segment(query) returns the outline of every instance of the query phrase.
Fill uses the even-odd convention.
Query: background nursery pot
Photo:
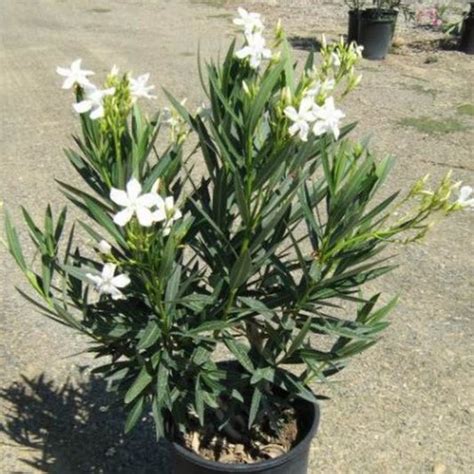
[[[174,458],[172,474],[214,474],[241,473],[264,474],[307,474],[310,444],[318,429],[320,414],[319,406],[301,399],[294,403],[299,416],[298,421],[298,427],[299,433],[297,443],[287,454],[268,460],[251,464],[229,464],[206,460],[177,443],[173,443]]]
[[[354,41],[358,42],[359,19],[360,14],[360,10],[350,10],[348,13],[348,29],[347,42],[348,44]]]
[[[363,53],[363,57],[367,59],[376,60],[384,59],[390,48],[395,28],[398,12],[393,10],[366,9],[360,13],[359,22],[358,39],[358,43],[364,47]]]
[[[468,14],[465,18],[463,22],[459,47],[460,50],[468,54],[474,54],[474,4],[472,1],[470,4],[470,10]]]

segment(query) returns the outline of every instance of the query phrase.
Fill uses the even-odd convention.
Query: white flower
[[[459,191],[459,196],[456,202],[458,204],[462,207],[469,207],[474,208],[474,197],[469,197],[471,196],[473,192],[473,188],[471,186],[465,185],[467,186],[462,186]]]
[[[63,83],[62,88],[64,89],[68,89],[72,88],[75,83],[81,86],[90,85],[90,82],[87,78],[87,76],[94,75],[94,71],[84,70],[81,69],[81,59],[78,59],[73,62],[69,68],[57,67],[56,69],[56,73],[66,78]]]
[[[247,36],[247,45],[235,53],[235,56],[240,59],[249,58],[250,65],[253,69],[257,69],[260,65],[263,59],[270,59],[272,55],[271,50],[265,47],[265,40],[263,36],[259,33],[255,33]]]
[[[179,115],[168,107],[164,107],[162,110],[163,114],[163,123],[164,123],[172,128],[178,127],[181,123],[181,119]]]
[[[117,76],[118,76],[119,72],[119,68],[115,65],[113,65],[111,70],[109,74],[109,75],[114,77]]]
[[[81,101],[72,105],[76,112],[82,114],[90,111],[90,118],[93,120],[103,117],[104,113],[103,100],[105,96],[113,95],[115,92],[115,88],[101,89],[97,88],[91,84],[84,86],[85,98]]]
[[[331,54],[331,63],[335,68],[339,68],[341,64],[341,59],[339,54],[333,51]]]
[[[165,221],[164,228],[163,232],[165,236],[169,234],[172,226],[173,222],[181,218],[182,217],[182,213],[176,205],[175,205],[173,196],[169,196],[162,199],[161,197],[161,203],[157,206],[157,210],[153,214],[153,218],[155,222],[160,222]]]
[[[130,91],[132,96],[135,100],[141,97],[150,99],[154,99],[157,97],[148,93],[156,87],[152,85],[147,85],[150,75],[151,74],[147,73],[137,77],[136,79],[130,77],[129,82],[130,80]]]
[[[142,188],[139,182],[134,177],[126,184],[126,192],[112,187],[110,194],[110,199],[120,206],[125,207],[112,218],[116,224],[120,226],[125,226],[131,220],[134,215],[137,217],[139,224],[145,227],[151,226],[154,221],[152,212],[150,209],[155,206],[160,204],[158,195],[154,193],[141,194]]]
[[[235,18],[233,21],[234,24],[243,27],[244,33],[245,35],[249,35],[253,33],[263,31],[264,26],[261,20],[261,15],[257,13],[248,12],[244,9],[240,7],[238,11],[240,18]]]
[[[98,243],[97,248],[98,250],[101,254],[106,255],[111,253],[112,247],[106,240],[103,239]]]
[[[326,100],[323,106],[314,105],[313,112],[316,120],[313,127],[313,131],[314,135],[319,136],[329,131],[331,131],[336,139],[338,138],[340,133],[339,126],[340,120],[346,116],[341,110],[335,108],[333,96],[326,99]]]
[[[123,299],[124,297],[123,293],[118,288],[123,288],[130,284],[130,279],[126,274],[122,274],[115,276],[116,265],[111,263],[106,263],[102,270],[101,275],[95,275],[87,272],[86,276],[95,286],[100,295],[105,294],[110,294],[113,300]]]
[[[326,79],[322,82],[318,81],[309,89],[305,92],[305,96],[308,97],[315,98],[321,95],[325,95],[333,90],[335,86],[335,79]]]
[[[364,46],[362,45],[354,45],[354,53],[358,56],[356,57],[360,58],[362,57],[362,53],[364,49]]]
[[[307,141],[310,128],[310,123],[314,121],[315,117],[312,111],[314,106],[314,101],[310,98],[305,98],[301,101],[298,112],[293,106],[288,106],[284,109],[284,113],[294,123],[289,128],[290,135],[293,136],[298,133],[299,137],[302,141]]]

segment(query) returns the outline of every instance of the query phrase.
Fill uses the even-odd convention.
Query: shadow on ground
[[[317,52],[321,49],[322,43],[319,41],[313,37],[292,36],[288,38],[289,43],[291,44],[293,48],[300,50]]]
[[[449,51],[454,51],[459,49],[459,38],[450,36],[452,37],[447,37],[432,39],[427,39],[415,40],[408,43],[407,46],[411,49],[418,52],[436,52],[440,50]]]
[[[151,420],[146,420],[127,436],[123,434],[125,414],[119,406],[110,406],[114,399],[112,394],[108,393],[104,382],[95,378],[83,383],[75,384],[68,382],[62,386],[57,386],[43,374],[31,380],[25,377],[6,388],[0,390],[0,400],[6,407],[7,416],[4,423],[0,425],[0,433],[24,448],[28,448],[27,454],[20,460],[25,464],[42,472],[67,474],[88,473],[142,473],[167,474],[169,470],[169,451],[166,445],[157,443]]]

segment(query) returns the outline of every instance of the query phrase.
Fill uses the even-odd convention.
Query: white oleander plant
[[[417,181],[403,198],[396,192],[379,199],[377,193],[389,174],[392,159],[376,160],[364,143],[352,143],[347,137],[355,124],[341,125],[345,115],[336,105],[360,83],[354,69],[361,55],[357,46],[323,42],[319,63],[311,53],[302,69],[297,68],[282,29],[278,25],[270,45],[266,44],[261,16],[240,9],[235,23],[243,29],[243,46],[237,47],[234,39],[222,64],[210,63],[199,73],[210,105],[192,113],[168,93],[172,111],[162,110],[150,119],[141,111],[137,100],[154,98],[147,74],[136,78],[112,68],[101,89],[90,82],[93,72],[81,69],[80,59],[57,72],[65,77],[63,88],[74,90],[82,133],[65,155],[84,183],[84,189],[59,180],[62,192],[82,215],[65,233],[66,207],[55,218],[49,204],[41,227],[23,207],[24,218],[38,257],[28,264],[12,219],[5,215],[8,248],[39,300],[19,288],[20,293],[37,307],[43,315],[82,333],[90,339],[90,351],[105,362],[93,371],[105,378],[128,408],[127,432],[147,413],[152,413],[158,437],[173,439],[199,426],[210,425],[224,436],[251,444],[261,430],[279,430],[278,413],[294,398],[317,401],[309,385],[339,372],[351,357],[371,347],[388,324],[387,317],[397,299],[379,305],[380,294],[365,294],[364,285],[394,269],[383,249],[422,238],[435,219],[474,204],[469,186],[462,187],[458,200],[450,198],[457,185],[448,176],[433,190],[428,190],[426,178]],[[75,241],[77,224],[88,235],[90,246]],[[215,354],[223,347],[234,364],[221,364]],[[195,145],[188,156],[183,151],[186,141]]]

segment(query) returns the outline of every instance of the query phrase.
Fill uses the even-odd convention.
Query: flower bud
[[[112,247],[107,241],[103,239],[98,244],[97,248],[100,253],[104,255],[107,255],[111,253]]]

